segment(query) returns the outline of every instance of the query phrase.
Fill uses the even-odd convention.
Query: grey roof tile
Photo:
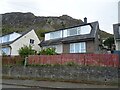
[[[82,25],[79,25],[74,27],[78,27],[79,26],[91,25],[92,28],[90,34],[84,34],[84,35],[76,35],[76,36],[70,36],[65,38],[59,38],[59,39],[51,39],[51,40],[44,41],[44,40],[39,44],[41,46],[55,45],[55,44],[60,44],[60,43],[71,43],[71,42],[86,41],[86,40],[93,40],[96,37],[96,34],[98,31],[99,30],[99,24],[98,21],[95,22],[89,23],[88,24],[82,24]],[[60,29],[60,30],[64,30],[64,29]],[[73,28],[73,27],[70,27],[70,28]],[[65,28],[66,29],[66,28]],[[57,30],[58,31],[58,30]],[[48,32],[47,33],[48,33]]]
[[[2,43],[2,46],[10,45],[11,44],[26,34],[32,30],[33,30],[32,28],[31,30],[27,30],[27,31],[21,33],[22,35],[14,40],[9,42]]]

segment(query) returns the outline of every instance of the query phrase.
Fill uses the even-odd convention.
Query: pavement
[[[2,83],[1,83],[4,89],[5,88],[9,88],[9,84],[11,88],[11,86],[17,86],[21,87],[21,86],[29,88],[27,87],[31,88],[32,87],[37,88],[41,88],[39,87],[44,88],[118,88],[118,86],[113,86],[103,85],[99,85],[87,84],[75,83],[65,82],[61,82],[47,81],[43,81],[29,80],[22,80],[8,79],[2,79]],[[5,87],[6,86],[8,87]]]
[[[2,85],[2,88],[28,88],[28,87],[15,85]]]

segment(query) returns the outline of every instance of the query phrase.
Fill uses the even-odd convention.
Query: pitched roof
[[[1,43],[0,44],[2,44],[2,46],[8,46],[12,43],[14,42],[12,41],[9,42]]]
[[[99,29],[99,24],[97,20],[96,22],[88,23],[89,24],[84,24],[76,26],[73,26],[76,27],[88,25],[90,25],[92,29],[91,30],[90,34],[79,35],[66,37],[65,38],[53,39],[45,41],[44,40],[38,45],[43,46],[45,46],[58,44],[63,43],[68,43],[81,41],[92,40],[96,37],[96,34]],[[58,29],[61,30],[65,30],[66,28],[62,29]],[[72,28],[73,28],[73,27],[69,27]],[[57,29],[57,31],[58,31],[58,30]]]
[[[119,31],[120,23],[116,24],[113,24],[113,30],[115,39],[120,39],[120,33],[119,35],[120,32]]]
[[[33,29],[29,30],[28,30],[24,32],[19,33],[22,34],[21,36],[12,41],[7,42],[3,43],[0,43],[1,44],[3,45],[1,46],[9,45],[16,41],[20,38],[27,34],[29,32],[33,30]]]

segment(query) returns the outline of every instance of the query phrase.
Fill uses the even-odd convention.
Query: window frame
[[[34,44],[35,42],[35,40],[34,39],[30,39],[30,44]]]
[[[50,39],[55,39],[62,38],[62,31],[61,30],[59,31],[51,32],[50,35]]]
[[[81,42],[77,43],[71,43],[70,46],[70,53],[86,53],[86,42]],[[78,51],[77,48],[79,48],[79,49]],[[79,47],[78,46],[79,44]]]

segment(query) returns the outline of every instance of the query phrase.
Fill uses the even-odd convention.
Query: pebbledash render
[[[47,32],[45,33],[45,37],[43,41],[39,44],[41,48],[41,49],[50,48],[55,48],[57,53],[101,53],[101,51],[100,44],[101,46],[100,39],[99,25],[98,21],[93,22],[89,23],[87,23],[86,17],[84,20],[85,22],[82,24],[77,26],[71,27],[66,28],[53,31]]]

